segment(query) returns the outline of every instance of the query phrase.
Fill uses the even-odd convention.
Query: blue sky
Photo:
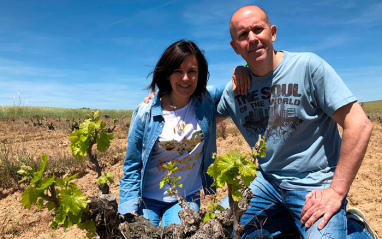
[[[229,45],[230,38],[228,27],[230,17],[237,8],[247,4],[257,4],[268,12],[271,22],[278,27],[277,39],[274,45],[276,50],[296,51],[308,51],[316,53],[333,66],[360,102],[378,100],[382,100],[382,4],[381,0],[345,1],[334,0],[314,1],[298,0],[294,1],[276,0],[251,1],[245,0],[171,0],[167,1],[73,0],[41,0],[37,1],[23,0],[0,0],[0,105],[15,105],[44,106],[74,108],[87,107],[101,109],[134,109],[149,92],[143,89],[152,81],[147,78],[163,51],[172,43],[181,39],[194,40],[204,52],[209,63],[210,73],[209,84],[225,84],[230,81],[233,67],[244,63],[240,56],[236,55]]]

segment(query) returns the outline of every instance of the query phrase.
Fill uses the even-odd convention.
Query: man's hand
[[[326,189],[315,190],[311,192],[306,195],[306,201],[301,213],[301,223],[306,225],[305,227],[309,228],[321,217],[324,219],[319,223],[318,228],[319,230],[323,229],[334,213],[338,211],[344,198],[344,197],[337,193],[334,188],[330,187]]]
[[[232,81],[233,87],[233,91],[237,90],[238,94],[242,95],[246,95],[248,91],[251,87],[251,79],[248,72],[244,66],[236,66],[233,72]]]
[[[157,92],[158,91],[150,93],[149,94],[148,96],[144,98],[144,103],[147,103],[145,104],[149,103],[150,100],[153,99]]]

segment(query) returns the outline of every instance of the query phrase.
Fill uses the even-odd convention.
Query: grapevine
[[[210,175],[214,180],[213,186],[214,185],[222,189],[227,183],[228,189],[228,196],[230,208],[233,210],[234,226],[234,238],[240,238],[240,234],[243,229],[239,223],[240,217],[239,212],[238,203],[242,198],[242,190],[250,185],[257,173],[257,166],[251,161],[247,159],[247,154],[242,155],[238,149],[225,155],[221,156],[214,155],[215,162],[208,167],[207,174]],[[261,138],[259,134],[259,139],[255,147],[250,155],[254,160],[258,157],[265,157],[266,153],[265,152],[266,148],[265,137]]]
[[[95,165],[98,178],[102,177],[99,181],[100,183],[100,189],[103,194],[109,194],[109,187],[107,184],[107,180],[112,184],[111,174],[107,174],[106,178],[103,178],[102,174],[102,169],[97,158],[97,153],[93,153],[92,149],[93,145],[97,145],[97,151],[102,152],[106,152],[110,145],[110,141],[114,139],[113,133],[108,133],[106,129],[106,123],[99,118],[99,111],[89,113],[89,118],[79,125],[79,129],[72,132],[69,139],[71,141],[70,148],[74,156],[75,156],[80,160],[83,156],[88,156],[91,162]]]
[[[72,175],[68,175],[62,179],[55,177],[55,174],[44,177],[45,166],[46,166],[48,155],[44,154],[41,158],[42,160],[39,171],[34,172],[29,168],[25,168],[17,172],[25,177],[20,181],[30,180],[29,186],[22,194],[22,206],[28,209],[31,209],[32,205],[36,205],[38,210],[47,207],[49,211],[53,210],[55,216],[50,225],[54,230],[61,224],[64,228],[68,228],[76,224],[81,228],[87,230],[87,236],[92,237],[96,236],[96,228],[93,221],[88,221],[82,222],[82,216],[84,212],[88,211],[88,206],[86,198],[76,184],[70,182],[78,176],[78,174]]]

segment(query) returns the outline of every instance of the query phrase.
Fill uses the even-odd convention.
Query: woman
[[[179,224],[178,210],[182,210],[175,197],[170,197],[167,192],[168,185],[159,190],[160,179],[167,176],[166,170],[163,166],[168,162],[175,162],[179,169],[175,175],[181,177],[182,188],[178,188],[179,194],[189,202],[191,207],[198,211],[200,203],[199,193],[200,189],[210,187],[212,180],[206,173],[207,169],[212,162],[212,153],[216,152],[216,105],[225,86],[206,89],[209,73],[206,59],[194,42],[182,40],[174,43],[166,49],[154,69],[152,82],[149,87],[153,91],[158,88],[159,92],[149,104],[141,104],[134,112],[130,126],[127,151],[123,168],[124,174],[120,186],[120,204],[118,210],[120,214],[136,212],[148,219],[157,226],[161,220],[161,227],[174,223]]]

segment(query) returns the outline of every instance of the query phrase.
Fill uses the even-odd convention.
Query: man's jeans
[[[153,225],[158,226],[161,220],[161,228],[170,224],[180,224],[180,219],[178,215],[179,211],[183,210],[177,201],[173,203],[168,203],[147,198],[143,197],[142,202],[138,210],[138,214],[143,216],[150,221]],[[195,193],[186,197],[186,201],[189,203],[191,208],[199,212],[200,204],[200,198],[199,191]]]
[[[241,238],[270,238],[279,235],[284,235],[289,233],[298,232],[301,238],[307,238],[311,239],[320,238],[371,238],[370,234],[360,225],[356,222],[352,220],[347,220],[346,215],[346,206],[347,202],[346,197],[343,201],[341,207],[331,218],[327,224],[322,230],[316,229],[322,218],[318,220],[310,228],[306,228],[300,221],[302,208],[305,206],[305,195],[309,193],[308,191],[293,191],[281,189],[259,174],[251,184],[250,187],[255,196],[252,198],[250,203],[253,208],[249,208],[241,218],[240,222],[244,228]],[[224,207],[228,207],[228,196],[221,203]]]

